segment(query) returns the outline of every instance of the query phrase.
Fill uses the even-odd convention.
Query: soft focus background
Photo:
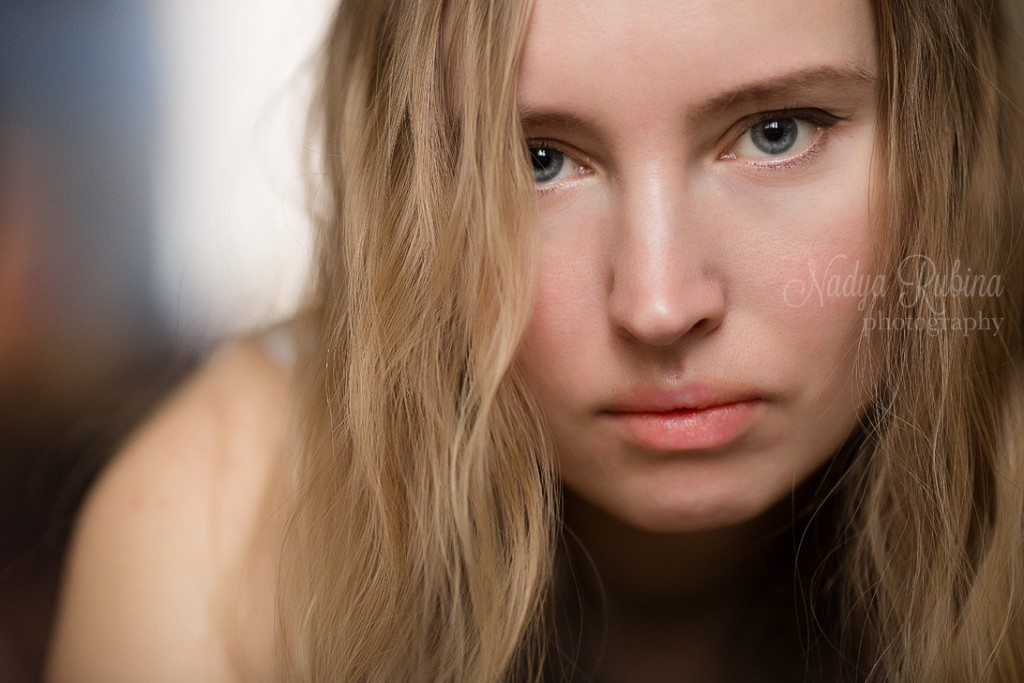
[[[329,0],[6,0],[0,3],[0,606],[0,683],[38,680],[51,624],[63,554],[76,510],[87,490],[128,430],[219,340],[285,318],[301,299],[311,242],[304,210],[307,183],[302,164],[303,136],[316,49],[331,9]]]

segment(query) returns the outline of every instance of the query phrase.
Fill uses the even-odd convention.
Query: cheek
[[[530,318],[520,350],[521,360],[529,371],[550,385],[555,378],[561,386],[575,382],[573,369],[584,357],[593,356],[595,347],[603,337],[605,295],[605,273],[601,259],[600,227],[606,219],[599,210],[579,200],[572,203],[572,211],[562,210],[544,215],[540,227],[542,238],[538,261],[539,275]],[[599,362],[596,357],[588,362]]]
[[[580,265],[559,257],[557,253],[546,251],[540,257],[540,271],[531,316],[519,350],[519,360],[543,402],[549,400],[551,394],[564,394],[573,392],[576,377],[570,371],[579,355],[580,331],[587,328],[589,322],[584,314],[590,305],[591,296],[583,285],[587,278]]]
[[[870,219],[866,184],[837,180],[830,188],[823,187],[809,200],[805,192],[764,202],[758,207],[761,215],[754,223],[765,237],[756,248],[752,240],[732,245],[734,253],[741,253],[751,260],[744,269],[748,273],[760,272],[761,276],[747,281],[759,290],[747,292],[758,301],[765,322],[788,331],[791,339],[801,350],[821,352],[831,350],[841,340],[848,341],[860,332],[862,299],[870,291],[873,279],[870,244]]]
[[[862,322],[862,303],[871,290],[873,278],[869,239],[870,225],[866,202],[856,197],[837,196],[835,205],[839,210],[823,211],[821,224],[811,227],[817,234],[816,239],[807,241],[807,245],[790,264],[791,269],[782,288],[782,302],[795,323],[818,331],[817,335],[804,335],[800,338],[809,350],[817,344],[828,344],[858,336]]]
[[[805,212],[793,212],[790,224],[803,239],[792,241],[772,284],[777,294],[772,323],[779,332],[778,339],[785,339],[785,361],[801,384],[801,406],[824,433],[829,431],[828,425],[834,425],[837,439],[843,435],[863,402],[866,376],[860,373],[864,319],[863,303],[874,281],[870,247],[871,224],[867,202],[859,193],[838,191],[831,194],[828,206],[810,205]],[[823,434],[811,434],[810,439],[820,438]]]
[[[573,303],[573,298],[569,293],[554,286],[550,276],[544,276],[539,283],[530,320],[524,335],[519,354],[522,362],[531,376],[542,378],[549,376],[566,362],[571,355],[566,343],[567,335],[573,324],[572,311],[577,308]]]
[[[867,185],[850,171],[814,184],[813,191],[803,187],[786,192],[755,194],[731,193],[734,226],[720,260],[728,279],[731,308],[722,333],[728,332],[730,312],[736,328],[742,328],[742,341],[737,343],[743,366],[790,387],[796,399],[792,408],[809,420],[819,420],[825,405],[832,405],[832,414],[838,422],[839,412],[853,414],[861,392],[857,377],[863,321],[862,295],[873,280],[871,257],[871,227]]]

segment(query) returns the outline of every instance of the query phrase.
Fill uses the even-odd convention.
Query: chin
[[[791,492],[787,491],[773,497],[751,497],[738,494],[730,495],[696,497],[692,495],[681,501],[678,496],[665,496],[649,495],[631,504],[618,505],[606,511],[628,525],[649,533],[690,533],[712,531],[747,524],[768,515],[774,516],[781,506],[788,508]]]
[[[760,509],[756,510],[729,507],[702,510],[663,508],[642,510],[623,521],[643,531],[654,533],[692,533],[710,531],[732,527],[753,521],[768,511]]]

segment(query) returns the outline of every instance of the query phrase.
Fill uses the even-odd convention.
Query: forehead
[[[870,0],[535,0],[523,51],[518,87],[520,107],[583,109],[591,116],[622,114],[632,116],[696,106],[733,88],[823,66],[872,70],[875,63],[875,36]]]

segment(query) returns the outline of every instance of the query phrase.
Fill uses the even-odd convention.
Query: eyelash
[[[741,163],[762,173],[784,173],[807,165],[820,155],[825,135],[832,133],[832,127],[844,119],[819,109],[805,108],[791,108],[758,113],[743,122],[740,134],[736,136],[731,144],[731,149],[758,124],[775,119],[792,119],[808,122],[816,126],[815,136],[807,148],[792,156],[773,161],[738,160],[728,152],[722,153],[717,159]],[[579,160],[580,154],[567,149],[565,145],[546,138],[532,138],[527,140],[528,149],[549,149],[557,151],[580,170],[587,170],[580,175],[588,175],[593,172],[587,166],[587,159]],[[539,194],[551,193],[563,189],[565,182],[546,185],[538,185],[536,189]]]
[[[528,150],[543,149],[555,150],[561,154],[574,166],[581,172],[577,177],[590,175],[594,172],[589,166],[589,159],[584,155],[568,149],[566,145],[547,138],[531,138],[527,140]],[[566,183],[564,181],[559,183],[536,185],[537,194],[545,194],[560,191]]]
[[[761,172],[774,173],[783,173],[807,165],[820,155],[824,142],[823,137],[833,132],[832,129],[842,118],[819,109],[803,108],[790,108],[759,113],[743,122],[741,134],[735,137],[730,149],[735,145],[758,124],[775,119],[791,119],[808,122],[816,126],[814,137],[806,148],[794,155],[774,161],[764,161],[748,160],[740,162]],[[720,160],[736,160],[735,156],[729,158],[729,151],[719,156]]]

